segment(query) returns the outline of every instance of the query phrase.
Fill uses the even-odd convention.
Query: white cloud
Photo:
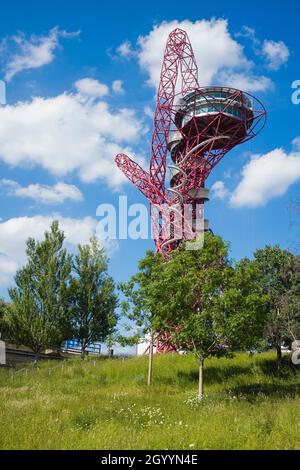
[[[237,89],[247,92],[262,92],[266,90],[270,90],[274,88],[274,84],[269,78],[262,75],[260,76],[256,76],[250,73],[249,74],[241,73],[233,73],[225,71],[220,73],[219,77],[219,81],[225,86],[231,86]]]
[[[125,59],[128,59],[132,57],[136,54],[132,47],[132,45],[130,41],[126,40],[122,43],[121,43],[117,50],[118,55]]]
[[[67,32],[63,30],[59,30],[57,26],[49,31],[49,35],[43,35],[39,36],[33,35],[28,39],[21,33],[11,37],[2,42],[2,49],[9,53],[9,45],[12,41],[16,48],[16,52],[9,56],[5,66],[5,80],[9,81],[17,74],[25,70],[38,68],[52,62],[54,58],[54,52],[59,46],[59,42],[60,38],[74,37],[79,35],[81,31],[73,32]]]
[[[249,163],[245,165],[242,171],[242,179],[230,196],[230,204],[234,207],[251,207],[264,206],[270,199],[284,195],[290,186],[300,180],[300,152],[294,151],[290,153],[286,153],[282,148],[277,148],[266,154],[254,156]]]
[[[10,284],[16,271],[18,267],[18,263],[11,259],[6,257],[4,254],[0,253],[0,287],[7,286]]]
[[[281,66],[287,62],[290,54],[289,49],[283,41],[278,41],[278,42],[270,40],[265,40],[262,45],[262,54],[266,59],[267,63],[267,67],[271,70],[277,71]]]
[[[154,109],[153,109],[149,106],[148,105],[144,107],[144,111],[145,115],[151,119],[155,118],[154,117]]]
[[[125,92],[123,86],[123,81],[119,80],[115,80],[114,82],[113,80],[112,87],[113,91],[117,94],[124,94]]]
[[[211,188],[211,192],[212,198],[225,199],[228,197],[229,193],[228,189],[225,186],[224,182],[220,181],[216,181],[212,186]]]
[[[174,28],[179,27],[187,32],[192,45],[199,70],[199,79],[200,85],[220,84],[226,76],[226,85],[233,86],[242,84],[246,86],[247,91],[264,91],[270,87],[271,81],[265,77],[257,76],[253,73],[254,63],[245,56],[243,48],[231,35],[228,28],[228,23],[226,19],[213,19],[209,20],[201,20],[194,22],[188,20],[164,22],[155,26],[149,34],[145,36],[141,36],[138,40],[139,47],[138,58],[140,66],[148,74],[148,83],[150,86],[157,87],[159,81],[162,59],[167,38],[169,34]]]
[[[239,33],[236,33],[235,37],[244,37],[248,38],[252,41],[254,45],[259,44],[260,42],[256,36],[256,33],[255,29],[250,27],[246,25],[244,25]]]
[[[296,137],[292,142],[293,148],[297,150],[300,150],[300,136]]]
[[[245,37],[249,39],[252,43],[253,49],[256,55],[264,58],[265,62],[265,66],[270,70],[276,71],[284,64],[289,60],[290,52],[286,44],[282,41],[277,41],[269,40],[265,39],[264,41],[260,40],[256,35],[256,30],[247,26],[243,26],[242,31],[235,36],[240,37]]]
[[[11,285],[16,270],[26,262],[26,256],[25,252],[26,246],[26,240],[30,237],[40,240],[44,238],[44,233],[49,230],[51,224],[54,219],[59,221],[60,228],[64,231],[66,239],[66,245],[71,252],[76,250],[78,244],[86,244],[93,235],[97,234],[99,240],[109,251],[115,249],[115,246],[109,245],[103,240],[101,241],[101,234],[98,234],[97,225],[97,220],[91,217],[86,217],[82,219],[70,218],[65,218],[58,215],[51,215],[47,216],[37,215],[32,217],[18,217],[9,219],[0,223],[0,287],[6,287]]]
[[[0,181],[0,186],[4,187],[7,191],[8,195],[24,198],[29,198],[34,200],[38,203],[47,204],[54,204],[52,205],[60,204],[67,200],[79,201],[83,201],[83,196],[80,190],[76,186],[60,182],[52,186],[37,184],[31,184],[25,187],[23,187],[14,181],[4,179]]]
[[[115,154],[122,152],[132,154],[130,144],[137,144],[141,135],[146,131],[132,109],[123,108],[112,112],[107,103],[97,100],[82,100],[80,95],[64,93],[51,98],[36,97],[29,101],[0,107],[0,160],[12,166],[38,166],[47,170],[52,174],[61,176],[69,173],[76,172],[82,180],[88,182],[103,178],[112,187],[116,187],[125,181],[125,178],[114,162]]]
[[[107,85],[100,83],[98,80],[91,78],[86,77],[75,82],[75,87],[80,94],[84,96],[91,97],[100,97],[107,96],[109,93],[109,89]]]

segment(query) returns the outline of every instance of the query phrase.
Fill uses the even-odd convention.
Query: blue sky
[[[16,269],[24,260],[24,243],[28,236],[41,237],[53,218],[59,217],[71,249],[75,249],[77,243],[87,241],[97,227],[96,207],[103,202],[117,205],[119,195],[128,195],[128,204],[145,201],[135,188],[124,180],[113,162],[117,151],[126,151],[133,157],[148,164],[155,91],[166,34],[177,24],[189,33],[199,67],[200,85],[213,84],[233,85],[251,92],[263,101],[268,113],[267,126],[257,138],[235,149],[214,169],[207,182],[207,186],[215,189],[206,209],[211,228],[231,243],[232,257],[239,258],[268,243],[280,243],[282,247],[295,246],[300,235],[297,225],[300,221],[296,211],[291,215],[295,224],[291,226],[288,208],[298,197],[300,176],[300,106],[292,103],[292,82],[300,78],[298,21],[300,8],[296,1],[286,1],[283,9],[279,3],[253,1],[248,5],[237,1],[201,3],[194,1],[108,2],[90,1],[32,1],[24,2],[12,0],[1,6],[0,43],[0,78],[7,84],[7,105],[0,107],[0,195],[1,199],[0,228],[0,294],[5,296]],[[136,270],[137,262],[154,243],[150,240],[119,240],[117,246],[110,247],[110,271],[117,281],[128,279]]]

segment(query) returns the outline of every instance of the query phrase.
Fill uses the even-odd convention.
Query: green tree
[[[281,319],[283,330],[283,334],[285,342],[290,346],[293,341],[299,340],[300,336],[300,298],[299,291],[297,294],[294,289],[290,289],[288,292],[283,295],[279,301],[279,306]]]
[[[75,275],[72,279],[70,287],[72,302],[72,312],[73,336],[81,342],[82,359],[84,358],[87,347],[94,342],[103,341],[114,332],[117,321],[116,309],[118,301],[113,280],[107,273],[108,263],[104,250],[99,248],[96,238],[92,238],[89,245],[79,245],[78,250],[78,254],[75,258],[73,267]]]
[[[163,264],[163,268],[160,277],[162,281],[160,285],[156,283],[156,293],[160,304],[157,310],[159,326],[169,332],[180,349],[193,351],[199,361],[199,378],[198,399],[203,398],[204,368],[204,362],[206,358],[213,356],[218,357],[231,354],[234,350],[240,350],[255,344],[261,335],[265,316],[266,298],[258,294],[257,287],[257,272],[250,263],[242,262],[234,267],[228,257],[228,246],[220,237],[205,234],[204,245],[201,250],[187,250],[183,247],[172,254],[168,262]]]
[[[259,271],[260,275],[260,292],[269,296],[268,315],[268,322],[265,331],[265,337],[269,343],[276,351],[278,366],[280,369],[282,356],[281,347],[283,343],[293,341],[299,333],[300,315],[300,259],[287,250],[283,250],[277,245],[273,247],[268,245],[265,248],[256,250],[254,254],[254,263]]]
[[[233,269],[228,277],[226,287],[218,299],[217,306],[221,315],[220,320],[223,321],[223,330],[228,338],[230,350],[235,351],[256,348],[260,348],[262,344],[263,334],[265,328],[268,320],[268,307],[269,297],[265,294],[262,295],[260,291],[260,281],[259,272],[256,266],[248,259],[244,259],[234,265]]]
[[[5,338],[6,340],[7,332],[7,326],[4,318],[7,307],[6,303],[1,297],[0,300],[0,339],[4,340]]]
[[[242,349],[256,343],[261,334],[264,323],[266,299],[257,292],[257,270],[249,263],[243,262],[234,267],[228,258],[228,247],[220,237],[205,234],[204,245],[201,250],[186,250],[184,245],[170,254],[169,258],[165,261],[158,256],[148,255],[140,264],[140,272],[128,283],[129,295],[134,306],[130,311],[132,320],[140,315],[143,323],[145,314],[153,331],[169,333],[170,341],[175,343],[179,349],[193,351],[199,362],[199,379],[198,398],[203,399],[203,372],[205,359],[211,356],[229,355],[234,349]],[[133,291],[133,280],[137,286]],[[138,298],[139,305],[135,303]]]
[[[5,316],[5,321],[8,326],[10,339],[17,343],[27,345],[38,356],[41,351],[50,347],[60,347],[63,341],[67,339],[70,333],[70,311],[69,286],[72,259],[63,247],[64,233],[60,231],[58,222],[54,221],[49,232],[45,232],[45,240],[37,241],[32,238],[28,238],[26,252],[28,260],[26,265],[18,271],[15,277],[16,286],[8,290],[12,302],[8,306]]]

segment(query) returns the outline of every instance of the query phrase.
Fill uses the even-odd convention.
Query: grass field
[[[69,362],[49,373],[49,367],[53,367],[53,362],[40,364],[40,369],[29,372],[27,378],[22,372],[12,380],[10,370],[0,369],[0,389],[1,393],[0,410],[0,449],[219,449],[300,449],[300,370],[287,368],[281,376],[277,376],[273,353],[250,357],[246,354],[241,354],[232,359],[212,359],[206,362],[205,378],[206,396],[201,405],[195,400],[197,385],[197,364],[193,356],[183,356],[175,355],[155,357],[154,366],[154,385],[150,388],[145,386],[147,371],[147,358],[113,359],[98,359],[95,365],[91,362]]]

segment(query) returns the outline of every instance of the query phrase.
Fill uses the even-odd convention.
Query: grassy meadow
[[[265,353],[250,357],[246,354],[238,354],[232,359],[209,359],[205,365],[205,399],[199,404],[196,399],[197,383],[197,362],[193,356],[165,355],[154,357],[154,383],[150,388],[145,385],[147,374],[147,357],[137,357],[122,359],[97,359],[95,363],[90,360],[60,363],[48,362],[39,364],[39,369],[30,371],[27,376],[23,372],[12,378],[10,369],[0,369],[0,449],[208,449],[300,449],[300,368],[286,366],[283,372],[278,376],[273,353]]]

